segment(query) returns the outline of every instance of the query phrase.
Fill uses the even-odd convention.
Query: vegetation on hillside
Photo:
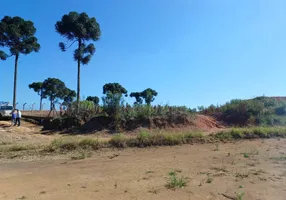
[[[125,99],[128,95],[128,91],[123,86],[118,83],[108,83],[103,86],[103,90],[102,105],[98,104],[99,98],[95,96],[90,96],[80,102],[79,106],[72,100],[75,96],[75,92],[67,88],[63,82],[57,79],[47,78],[42,85],[42,91],[44,95],[44,98],[48,98],[51,102],[51,108],[57,102],[61,103],[61,105],[68,105],[67,108],[62,116],[44,123],[44,128],[49,129],[62,129],[74,127],[81,127],[88,131],[99,130],[104,128],[117,131],[124,130],[132,130],[141,127],[151,127],[164,128],[179,125],[189,125],[193,123],[194,117],[194,111],[183,106],[162,106],[160,105],[152,106],[151,103],[155,98],[154,94],[159,95],[156,91],[150,88],[143,91],[143,98],[147,99],[143,105],[143,101],[139,104],[135,102],[133,106],[125,102]],[[50,87],[49,83],[52,85],[57,87]],[[80,108],[78,113],[76,108]],[[67,102],[67,97],[70,101]]]
[[[286,125],[286,100],[261,96],[263,97],[258,97],[253,99],[247,100],[232,100],[221,106],[216,106],[212,105],[206,108],[200,107],[198,108],[201,113],[205,114],[210,115],[221,121],[222,121],[226,124],[231,125],[237,125],[241,126],[250,125]]]

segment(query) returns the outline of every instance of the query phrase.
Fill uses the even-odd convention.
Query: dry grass
[[[58,139],[54,139],[49,145],[29,145],[14,143],[0,144],[0,152],[20,152],[24,151],[29,152],[29,155],[35,151],[38,154],[45,155],[51,153],[67,153],[67,152],[83,150],[92,151],[104,148],[119,148],[136,147],[141,148],[157,146],[170,146],[187,144],[198,143],[215,143],[218,150],[218,142],[220,141],[255,138],[260,137],[264,138],[277,137],[286,137],[286,128],[268,127],[270,128],[256,128],[234,129],[222,131],[216,134],[204,135],[198,132],[182,133],[150,133],[142,130],[136,137],[132,136],[127,136],[123,134],[117,134],[106,141],[102,141],[89,137],[80,138],[71,136],[65,136]],[[242,153],[245,158],[258,155],[257,149],[251,149],[246,152]],[[277,161],[286,160],[282,155],[281,157],[272,159]],[[220,171],[225,171],[222,169],[216,169]]]

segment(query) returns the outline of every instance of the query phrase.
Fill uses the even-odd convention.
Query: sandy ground
[[[51,141],[55,138],[58,137],[56,134],[53,136],[45,135],[41,134],[41,131],[42,127],[25,121],[23,120],[21,121],[21,125],[20,127],[11,125],[11,122],[8,120],[4,121],[0,121],[0,144],[5,143],[20,143],[33,144],[37,143],[38,144],[47,143]]]
[[[271,139],[269,140],[244,141],[233,143],[220,144],[217,146],[209,144],[201,144],[143,149],[128,149],[120,151],[114,150],[95,152],[91,158],[75,161],[70,159],[29,161],[13,160],[8,163],[0,160],[0,199],[25,199],[44,200],[103,199],[129,200],[134,199],[147,200],[151,199],[178,200],[192,199],[197,200],[206,200],[229,199],[236,196],[235,193],[246,193],[242,199],[251,200],[285,200],[286,192],[286,154],[286,140]],[[184,176],[188,178],[188,182],[185,188],[171,190],[164,187],[168,180],[168,173],[173,170],[180,171],[179,176]],[[116,157],[109,157],[115,154],[119,155]],[[206,182],[211,179],[210,183]]]
[[[59,138],[64,137],[83,138],[87,136],[91,138],[95,138],[104,141],[110,139],[110,135],[105,132],[93,134],[83,135],[79,135],[71,136],[67,134],[61,134],[57,132],[42,131],[42,127],[23,120],[21,121],[21,125],[20,127],[16,126],[12,126],[10,120],[5,120],[7,121],[0,121],[0,145],[3,144],[25,144],[30,145],[28,144],[36,145],[34,144],[41,145],[50,144],[53,140]]]

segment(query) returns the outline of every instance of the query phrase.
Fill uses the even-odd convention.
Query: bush
[[[143,147],[147,145],[148,146],[150,146],[150,134],[148,132],[142,131],[137,135],[138,145],[141,147]]]
[[[216,107],[212,105],[209,107],[201,111],[202,113],[211,115],[224,122],[229,125],[237,125],[241,126],[252,125],[283,125],[286,120],[282,117],[286,112],[286,102],[282,100],[278,100],[275,98],[262,97],[258,97],[250,100],[237,100],[239,99],[232,100],[221,106]],[[277,116],[280,115],[281,117]]]
[[[63,116],[65,117],[61,117],[50,120],[51,119],[45,120],[44,119],[43,125],[43,129],[46,130],[62,130],[80,126],[84,123],[81,119],[76,116]]]
[[[117,134],[115,135],[110,139],[108,143],[113,147],[118,148],[123,148],[127,147],[127,138],[122,134]]]
[[[278,115],[285,115],[286,113],[286,104],[282,104],[282,105],[278,107],[275,109],[275,113]]]
[[[215,138],[223,141],[224,140],[230,140],[235,139],[233,140],[244,139],[251,139],[262,138],[281,137],[286,137],[286,128],[284,127],[254,127],[250,128],[234,128],[230,130],[227,130],[221,131],[215,134],[214,135]]]
[[[97,138],[96,140],[94,139],[88,138],[84,138],[86,139],[82,139],[79,143],[79,146],[84,149],[90,148],[94,150],[98,150],[100,148],[100,144]]]

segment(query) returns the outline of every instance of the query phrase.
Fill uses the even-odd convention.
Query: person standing
[[[11,121],[11,125],[15,124],[16,119],[16,115],[17,115],[15,111],[15,109],[13,109],[11,113],[12,114]]]
[[[18,123],[18,126],[20,126],[21,116],[21,111],[17,109],[16,120],[14,125],[15,127]]]

